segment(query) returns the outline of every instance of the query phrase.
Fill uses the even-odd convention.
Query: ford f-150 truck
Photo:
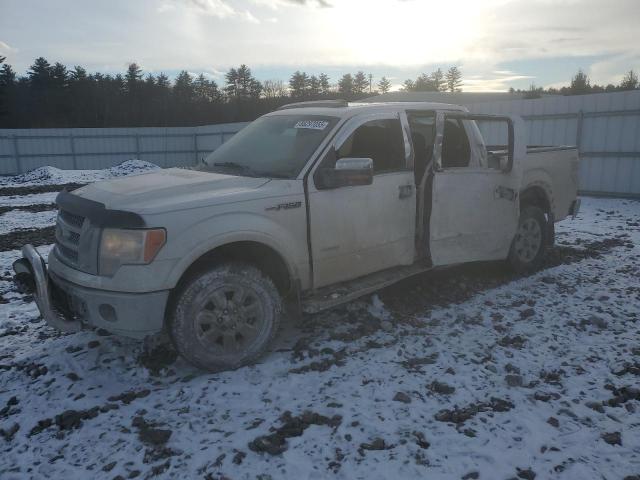
[[[258,359],[276,335],[285,304],[297,304],[303,311],[314,312],[343,303],[429,269],[465,262],[507,260],[518,270],[535,269],[554,237],[554,223],[577,213],[578,151],[571,147],[526,147],[524,123],[517,117],[470,114],[461,106],[432,103],[349,104],[340,100],[289,104],[254,121],[207,157],[194,169],[172,169],[91,184],[57,196],[56,242],[46,263],[31,245],[23,247],[23,257],[13,265],[20,288],[32,291],[42,316],[52,327],[69,332],[89,325],[137,339],[166,332],[180,354],[190,362],[207,370],[233,369]],[[486,146],[481,133],[482,122],[503,132],[501,144]]]

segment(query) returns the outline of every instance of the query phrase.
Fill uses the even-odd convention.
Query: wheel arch
[[[534,206],[540,208],[544,214],[546,221],[545,234],[547,246],[553,246],[555,239],[555,220],[553,198],[545,183],[539,182],[527,186],[520,194],[520,211],[529,206]]]
[[[278,250],[268,243],[256,240],[236,240],[220,244],[203,253],[191,261],[181,274],[173,290],[178,291],[184,283],[197,274],[203,271],[223,262],[240,262],[253,265],[265,274],[271,278],[281,295],[284,296],[293,290],[295,286],[295,274],[293,269]]]
[[[552,198],[548,189],[544,183],[540,182],[535,182],[537,183],[530,184],[523,189],[520,194],[520,209],[527,205],[534,206],[541,208],[546,215],[553,214],[553,207]]]

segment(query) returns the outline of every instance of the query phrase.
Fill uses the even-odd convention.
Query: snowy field
[[[150,166],[138,162],[99,172],[66,172],[44,169],[0,182],[0,479],[111,479],[136,478],[265,479],[549,479],[639,479],[640,469],[640,201],[585,198],[579,218],[558,224],[556,244],[543,271],[519,279],[499,264],[471,265],[417,277],[345,307],[313,316],[289,319],[275,348],[257,365],[219,374],[201,373],[165,351],[144,355],[141,343],[94,331],[63,335],[44,325],[31,298],[17,293],[11,281],[11,263],[20,255],[16,245],[25,238],[38,239],[44,254],[50,249],[55,185],[86,182],[141,171]]]

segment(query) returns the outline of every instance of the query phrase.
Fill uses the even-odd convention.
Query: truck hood
[[[74,191],[72,194],[105,204],[105,208],[131,211],[139,213],[149,213],[178,208],[194,201],[201,205],[240,200],[249,193],[270,181],[266,178],[245,177],[191,170],[172,168],[155,172],[93,183]]]

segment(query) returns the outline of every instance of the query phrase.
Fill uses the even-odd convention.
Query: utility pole
[[[371,95],[372,91],[372,80],[373,76],[370,72],[369,77],[369,92]]]

